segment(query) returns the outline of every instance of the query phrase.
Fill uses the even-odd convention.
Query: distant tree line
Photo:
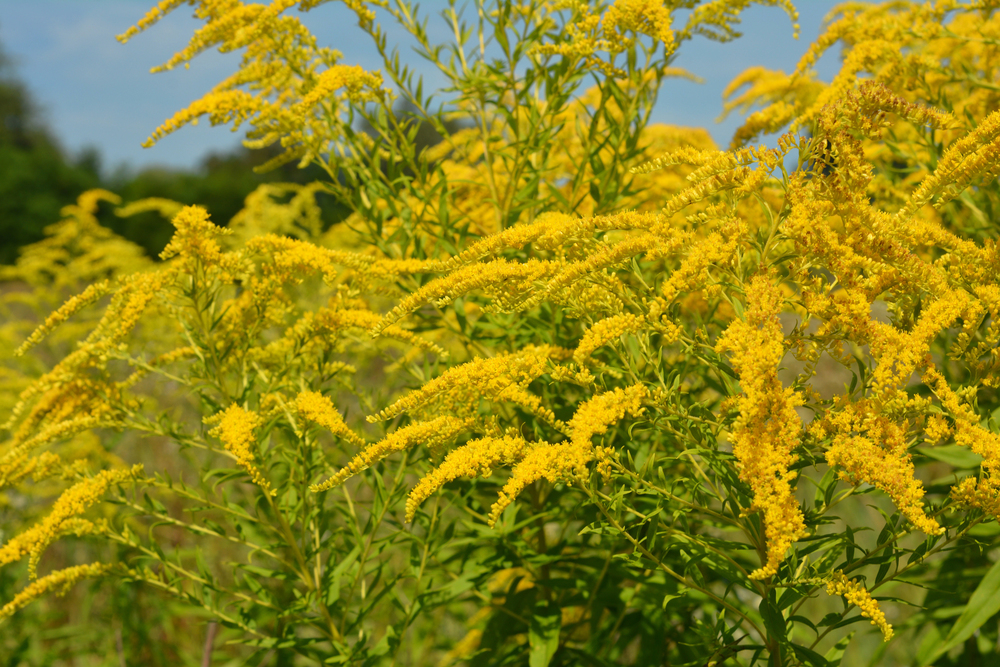
[[[75,156],[69,156],[43,121],[40,111],[23,82],[15,77],[10,60],[0,50],[0,264],[13,263],[21,247],[42,239],[45,227],[59,220],[61,207],[73,202],[80,193],[88,189],[102,187],[119,194],[125,202],[155,196],[207,207],[216,223],[224,224],[243,207],[244,198],[263,182],[309,183],[321,178],[318,166],[299,170],[294,163],[263,174],[254,173],[252,169],[276,155],[274,151],[238,149],[231,152],[208,155],[195,170],[184,170],[155,167],[134,171],[123,168],[109,175],[102,175],[100,154],[97,149],[88,149]],[[173,231],[171,225],[153,212],[122,218],[115,216],[111,206],[101,209],[101,224],[144,247],[153,258],[163,249]],[[329,198],[320,201],[327,226],[343,218],[348,211]]]

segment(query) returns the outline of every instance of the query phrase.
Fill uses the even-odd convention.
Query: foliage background
[[[139,278],[131,285],[126,281],[110,305],[113,318],[122,316],[121,304],[156,301],[137,333],[135,348],[121,347],[122,338],[107,321],[90,315],[45,343],[52,347],[39,350],[38,365],[20,379],[28,380],[57,359],[73,358],[73,341],[96,322],[99,353],[92,368],[101,375],[97,386],[111,388],[123,382],[113,361],[140,367],[159,364],[147,356],[156,351],[172,354],[172,345],[164,334],[172,323],[181,326],[174,333],[186,336],[198,359],[186,367],[185,376],[173,375],[171,392],[142,390],[154,403],[143,407],[153,416],[175,402],[173,418],[180,425],[200,414],[216,414],[215,429],[186,435],[172,425],[150,421],[131,403],[112,401],[116,422],[101,427],[120,426],[162,438],[154,441],[166,446],[172,441],[182,445],[180,450],[170,450],[165,460],[150,460],[164,474],[182,460],[203,468],[199,491],[176,487],[165,476],[152,481],[153,497],[129,496],[128,491],[114,499],[151,522],[148,542],[142,542],[127,525],[96,530],[113,538],[124,562],[153,562],[152,569],[132,568],[119,579],[121,587],[95,607],[98,614],[110,614],[120,629],[115,637],[116,655],[142,655],[145,661],[176,659],[182,653],[186,661],[197,661],[198,643],[182,642],[188,615],[199,608],[224,621],[227,637],[263,660],[323,659],[325,648],[312,649],[314,642],[329,642],[341,660],[378,663],[391,655],[416,665],[430,656],[446,661],[467,656],[474,664],[573,663],[585,659],[644,664],[664,660],[668,652],[672,661],[690,661],[694,665],[706,659],[737,660],[734,647],[751,652],[750,661],[761,657],[772,664],[834,664],[867,653],[872,661],[895,660],[906,663],[932,655],[940,664],[964,664],[995,652],[995,631],[990,620],[997,610],[991,604],[979,604],[994,584],[992,559],[995,532],[974,511],[948,525],[949,533],[943,540],[913,540],[903,514],[912,521],[922,510],[900,501],[907,497],[876,471],[851,473],[862,476],[845,484],[824,468],[819,458],[804,461],[826,475],[811,482],[816,487],[813,499],[808,494],[797,501],[813,505],[807,519],[814,528],[834,522],[833,533],[817,532],[757,589],[749,570],[761,564],[746,552],[755,550],[761,561],[769,560],[774,538],[768,513],[767,525],[739,510],[759,502],[762,487],[751,477],[748,489],[743,468],[734,468],[732,454],[724,447],[716,449],[722,434],[746,428],[748,405],[769,395],[754,386],[778,381],[773,374],[782,357],[782,349],[770,365],[759,366],[759,376],[743,373],[747,366],[757,369],[747,350],[769,350],[770,339],[744,349],[739,335],[753,340],[754,326],[768,336],[797,338],[804,347],[797,351],[802,364],[793,373],[808,372],[824,351],[832,361],[842,352],[836,335],[781,331],[771,304],[775,296],[751,270],[755,251],[762,264],[777,243],[798,241],[801,221],[788,213],[775,191],[760,190],[760,201],[767,216],[778,211],[788,236],[778,235],[771,217],[770,236],[764,218],[742,205],[750,187],[732,194],[708,189],[720,198],[707,208],[699,208],[688,221],[714,224],[719,221],[718,234],[735,234],[723,213],[727,203],[739,217],[760,227],[748,238],[748,259],[734,262],[723,291],[705,292],[711,300],[707,315],[699,303],[685,300],[670,316],[686,324],[704,325],[716,356],[701,350],[697,342],[682,337],[684,354],[670,357],[670,376],[661,368],[664,358],[649,353],[650,346],[668,346],[678,341],[676,331],[659,314],[651,314],[651,329],[632,337],[635,327],[615,330],[632,313],[615,313],[614,299],[648,294],[648,281],[666,292],[671,285],[655,284],[657,273],[642,262],[664,261],[665,255],[638,256],[630,270],[598,274],[588,293],[565,295],[548,284],[541,300],[524,298],[540,286],[521,281],[517,267],[554,265],[530,264],[553,250],[545,234],[566,234],[574,241],[555,253],[566,252],[568,260],[557,254],[556,261],[584,264],[608,251],[609,245],[630,241],[628,224],[632,218],[614,216],[604,222],[611,233],[599,239],[589,239],[564,217],[538,218],[531,227],[510,226],[526,209],[512,199],[513,205],[497,214],[498,230],[487,216],[468,215],[477,226],[474,236],[508,228],[502,235],[464,247],[466,232],[448,227],[448,220],[431,216],[413,222],[405,215],[415,193],[416,201],[432,202],[421,195],[421,187],[438,187],[420,168],[393,171],[391,156],[382,155],[346,178],[359,178],[361,186],[382,196],[366,198],[364,189],[355,201],[341,191],[340,202],[365,215],[352,226],[347,225],[337,237],[325,236],[326,241],[336,240],[338,245],[357,243],[345,230],[372,239],[388,258],[358,265],[356,259],[318,252],[277,237],[247,243],[248,256],[235,253],[248,235],[235,224],[234,242],[212,239],[218,232],[190,209],[174,220],[178,232],[171,251],[180,257],[170,266],[184,266],[181,276],[188,276],[192,282]],[[346,413],[350,417],[350,400],[342,391],[356,398],[364,412],[375,413],[390,397],[427,382],[430,378],[448,376],[440,359],[390,351],[384,355],[371,347],[355,347],[365,340],[335,327],[337,346],[330,348],[339,358],[329,376],[302,373],[290,359],[309,359],[320,370],[332,361],[304,343],[301,350],[293,332],[297,326],[310,326],[308,312],[335,312],[335,317],[351,316],[369,322],[361,313],[385,313],[393,302],[403,301],[375,328],[390,333],[386,326],[396,321],[408,327],[395,333],[399,338],[424,350],[445,345],[457,364],[484,350],[504,360],[507,353],[537,355],[530,343],[539,341],[577,347],[573,366],[550,368],[549,378],[536,383],[537,370],[494,395],[488,383],[478,387],[499,404],[471,416],[484,441],[525,448],[525,433],[533,438],[552,437],[545,433],[566,428],[568,422],[570,432],[608,433],[604,442],[627,443],[627,454],[619,461],[606,452],[599,458],[601,471],[616,481],[609,496],[593,477],[589,486],[573,489],[572,478],[537,474],[518,502],[528,509],[524,517],[513,511],[502,513],[501,531],[485,532],[480,519],[489,512],[494,519],[501,518],[488,510],[498,484],[492,479],[492,467],[500,462],[522,464],[524,453],[494,456],[493,463],[479,461],[481,479],[448,485],[439,496],[446,508],[418,514],[418,525],[427,527],[427,533],[401,531],[397,516],[405,493],[417,480],[412,471],[461,459],[416,451],[404,466],[397,458],[362,475],[348,493],[357,493],[367,509],[359,513],[335,504],[338,514],[326,516],[288,488],[297,471],[320,464],[312,458],[315,450],[303,446],[312,442],[284,401],[296,395],[299,417],[320,414],[310,418],[327,427],[337,437],[350,440],[362,432],[371,442],[387,434],[352,419],[353,436],[332,420],[331,414],[304,407],[309,388],[331,393],[339,401],[347,401]],[[265,579],[284,580],[297,571],[303,575],[302,563],[288,570],[257,571],[243,566],[250,575],[244,580],[256,596],[252,601],[238,596],[247,594],[226,580],[218,566],[234,555],[226,550],[206,551],[187,540],[197,534],[196,525],[176,519],[185,513],[206,511],[204,507],[164,506],[155,493],[179,493],[197,503],[209,500],[216,476],[226,483],[250,475],[260,489],[244,484],[231,487],[255,515],[236,513],[229,517],[236,527],[238,544],[257,545],[257,539],[278,539],[269,547],[274,553],[288,548],[289,554],[308,547],[299,526],[313,530],[316,521],[345,521],[332,535],[317,529],[316,558],[321,553],[349,554],[351,540],[339,545],[337,539],[351,534],[354,543],[374,545],[374,570],[366,570],[363,561],[354,570],[345,605],[353,601],[358,585],[363,604],[370,584],[374,600],[385,600],[388,605],[366,621],[365,615],[376,607],[356,611],[320,594],[318,581],[311,583],[308,576],[295,585],[296,601],[289,598],[284,586],[270,588]],[[910,616],[893,606],[893,622],[905,631],[924,638],[913,656],[914,643],[892,643],[892,654],[872,649],[867,638],[851,644],[845,659],[844,644],[823,647],[825,657],[800,644],[807,625],[820,636],[811,646],[817,646],[828,630],[819,631],[810,619],[830,610],[819,627],[839,629],[863,618],[860,616],[847,617],[847,605],[842,612],[817,599],[815,593],[834,586],[829,568],[841,556],[846,560],[838,569],[865,573],[859,581],[896,586],[896,578],[922,563],[926,554],[934,555],[920,579],[904,580],[897,600],[881,599],[902,606],[916,604],[920,608]],[[81,198],[76,209],[67,209],[62,228],[92,233],[101,243],[113,243],[119,251],[96,258],[86,243],[71,251],[64,264],[70,281],[63,283],[57,273],[55,284],[45,284],[45,261],[19,264],[22,277],[37,288],[30,299],[20,299],[21,318],[8,320],[14,326],[8,334],[31,324],[31,316],[25,317],[23,307],[34,308],[37,317],[58,303],[75,280],[83,283],[149,266],[135,247],[109,236],[95,225],[99,195]],[[813,129],[820,142],[798,144],[800,155],[811,155],[812,162],[806,164],[811,181],[782,182],[785,187],[825,188],[828,180],[855,179],[852,184],[872,187],[893,206],[912,164],[927,164],[926,153],[894,154],[876,153],[869,158],[879,165],[876,181],[864,182],[864,172],[850,161],[859,158],[847,134],[837,134],[834,117],[827,115]],[[918,443],[915,452],[935,517],[945,517],[948,483],[940,481],[948,471],[973,469],[980,461],[962,457],[954,447],[942,455]],[[112,639],[101,635],[85,604],[78,624],[60,624],[58,631],[75,633],[71,643],[36,634],[10,648],[18,656],[32,655],[34,660],[92,642],[96,654]],[[256,455],[269,457],[265,468],[283,490],[277,506],[257,491],[268,491],[268,483],[239,447],[244,446],[248,423],[263,428],[264,424],[226,406],[237,394],[245,404],[271,419],[266,424],[268,443],[281,439],[283,447],[265,448]],[[973,234],[977,240],[989,239],[990,225],[975,227],[976,216],[994,205],[990,179],[976,185],[969,198],[946,210],[949,233]],[[143,455],[127,434],[106,453],[87,434],[115,442],[106,429],[82,433],[80,439],[69,440],[67,455],[100,466],[119,464],[118,455],[132,462]],[[937,390],[955,419],[956,440],[975,425],[963,410],[982,411],[986,429],[995,414],[992,393],[986,391],[980,398],[963,387],[961,396],[972,407],[964,408],[939,385]],[[875,88],[860,87],[859,97],[846,96],[843,123],[859,122],[852,104],[880,104],[895,109],[906,121],[921,125],[923,110],[903,106]],[[155,623],[141,616],[162,608],[130,597],[140,595],[140,588],[131,588],[131,581],[143,581],[187,602]],[[921,301],[914,301],[910,293],[891,298],[887,322],[905,333],[911,331],[921,319]],[[585,213],[615,211],[627,191],[641,207],[646,204],[641,191],[630,192],[627,187],[591,188]],[[870,359],[867,368],[858,362],[858,374],[852,372],[847,397],[860,387],[859,408],[867,409],[869,396],[882,408],[885,373],[872,384]],[[318,239],[325,228],[343,217],[328,215],[325,225],[314,211],[272,230],[287,235]],[[903,408],[917,411],[915,427],[919,436],[925,417],[939,420],[934,428],[939,435],[946,425],[928,407],[927,385],[899,397],[909,401]],[[726,159],[713,153],[684,153],[686,161],[702,168],[692,178],[713,178],[734,168]],[[589,339],[610,347],[595,362],[601,370],[599,384],[606,393],[591,394],[594,379],[583,368],[589,362],[580,350]],[[216,455],[235,454],[242,468],[212,468],[212,460],[187,458],[184,450],[195,445]],[[586,165],[599,183],[607,172],[611,183],[627,183],[627,178],[613,167],[605,172],[607,161],[594,160],[593,148],[575,166]],[[939,620],[959,617],[957,626],[975,624],[979,632],[962,635],[962,642],[947,644],[949,650],[934,652],[949,641]],[[289,299],[281,309],[268,306],[256,312],[241,299],[240,294],[283,294]],[[484,271],[482,282],[471,284],[485,290],[485,301],[460,291],[450,292],[458,275],[474,276],[473,271]],[[760,76],[748,80],[760,88],[751,88],[750,99],[766,108],[772,101],[774,79]],[[680,177],[694,173],[667,160],[659,182],[669,193]],[[849,196],[832,204],[846,206],[838,214],[851,221],[853,215],[866,222],[866,204]],[[656,429],[642,428],[642,420],[630,428],[613,426],[626,415],[640,418],[646,410],[656,410]],[[784,93],[807,110],[815,99],[817,88],[792,88]],[[734,422],[733,402],[719,403],[721,395],[734,397],[740,393],[723,375],[740,380],[744,394],[739,408],[744,416]],[[608,397],[621,397],[622,386],[640,399],[642,408],[623,399],[619,409],[609,405],[611,413],[599,414]],[[57,232],[48,245],[40,244],[23,259],[54,257],[46,252],[62,250]],[[423,639],[422,647],[406,643],[409,658],[400,658],[401,640],[412,624]],[[364,368],[360,383],[342,380],[343,358]],[[721,342],[724,324],[735,321],[727,331],[729,350],[738,358],[730,369],[717,356],[726,346]],[[687,445],[682,455],[675,456],[657,433],[672,432]],[[445,274],[439,278],[423,278],[406,262],[431,258],[430,271]],[[878,618],[865,597],[847,585],[848,596],[868,617]],[[955,292],[926,307],[925,318],[937,317],[956,295]],[[770,152],[738,154],[774,169],[779,163]],[[692,376],[685,365],[696,360],[722,374]],[[392,127],[392,116],[370,115],[370,126],[377,132]],[[343,615],[328,623],[329,633],[325,640],[316,609]],[[328,288],[297,274],[307,266],[327,277]],[[821,395],[812,403],[814,409],[830,410],[831,419],[836,419],[836,405]],[[802,297],[823,298],[819,282],[806,280]],[[423,579],[428,555],[443,559],[442,569]],[[736,580],[747,591],[761,591],[757,600],[732,593],[734,602],[727,602]],[[496,282],[489,270],[509,266],[514,282]],[[697,511],[678,514],[675,506],[669,520],[657,517],[675,501]],[[821,308],[832,321],[845,316],[840,307],[825,301]],[[885,527],[878,535],[860,536],[866,523],[884,521]],[[55,610],[39,603],[37,615],[20,617],[45,625],[45,614]],[[659,393],[647,394],[646,384],[622,384],[622,378],[644,377]],[[973,449],[984,458],[984,486],[993,463],[987,448]],[[237,619],[225,610],[242,599],[251,603]],[[982,332],[966,327],[966,347],[971,336],[991,341],[992,328]],[[412,541],[408,565],[397,552],[399,540]],[[409,427],[404,420],[396,424],[404,431],[435,415],[416,413]],[[49,418],[35,408],[25,423],[31,428]],[[452,395],[452,409],[461,417],[461,394],[444,394],[444,406]],[[336,285],[325,307],[313,299],[317,293]],[[166,525],[183,529],[166,539],[152,532]],[[854,430],[881,429],[883,433],[895,433],[890,426],[877,421]],[[443,320],[420,306],[427,299],[443,310]],[[840,517],[827,516],[831,507],[840,503],[847,528],[841,528]],[[468,250],[456,260],[435,264],[434,257]],[[697,276],[688,264],[674,265],[675,274]],[[810,448],[824,440],[823,430],[811,430]],[[727,524],[742,529],[747,541],[726,533]],[[341,584],[323,581],[323,589],[341,595]],[[273,534],[287,520],[294,520],[296,530]],[[436,213],[461,211],[459,201],[455,209],[449,209],[443,196]],[[770,128],[767,112],[751,118],[753,122]],[[338,275],[329,265],[346,262],[345,266],[354,270]],[[344,642],[345,629],[358,630],[358,641]],[[225,535],[225,529],[206,524],[213,539]],[[890,494],[896,506],[873,493],[876,486]],[[780,267],[792,257],[782,254],[769,269],[784,270]],[[154,641],[146,633],[150,627],[162,628],[164,633]],[[737,614],[747,625],[738,620],[732,626],[723,621],[727,613]],[[932,349],[940,357],[950,345],[959,345],[946,336],[943,348]],[[669,645],[660,645],[664,628],[673,628]],[[935,237],[936,243],[959,245],[949,235]],[[667,467],[672,473],[669,482],[653,477]],[[170,564],[176,578],[161,576],[160,567]],[[929,591],[922,599],[905,588],[915,586]],[[932,152],[931,166],[937,161],[947,164],[948,157]],[[102,549],[96,541],[83,541],[97,555]],[[71,380],[88,389],[90,375]],[[713,492],[715,498],[704,495],[699,475]],[[449,135],[461,134],[461,124],[443,130]],[[988,497],[973,498],[989,513]],[[537,248],[522,252],[526,243],[541,239]],[[588,425],[583,416],[594,412],[597,425]],[[236,601],[220,603],[215,596],[236,596]],[[875,133],[869,125],[851,127],[857,131]],[[399,316],[415,311],[413,320],[403,323]],[[553,487],[539,481],[541,475],[559,483]],[[580,506],[578,493],[586,494],[591,503]],[[275,326],[289,326],[283,335],[268,329]],[[65,475],[71,478],[84,472],[78,467]],[[718,264],[721,277],[727,275],[726,263]],[[555,195],[551,201],[557,207],[566,204]],[[501,308],[490,310],[490,300],[498,300]],[[681,290],[699,287],[699,283],[682,284]],[[185,404],[187,398],[197,397],[198,406]],[[473,439],[461,451],[475,451]],[[66,564],[89,554],[77,552]],[[847,242],[857,244],[853,233],[846,233]],[[286,613],[273,614],[266,609],[284,608]],[[770,107],[770,113],[782,114],[783,107]],[[470,615],[477,602],[483,614]],[[754,628],[740,637],[736,628]],[[617,266],[614,262],[596,265],[600,269]],[[428,237],[442,243],[439,247],[425,242]],[[282,357],[290,344],[294,357]],[[796,456],[810,455],[809,450],[795,450]],[[906,132],[905,125],[893,126],[893,131]],[[663,578],[658,572],[683,572]],[[974,106],[967,118],[976,123]],[[380,414],[394,419],[400,411]],[[469,521],[465,509],[481,522]],[[280,563],[282,554],[267,553]],[[740,330],[742,318],[752,326]],[[940,196],[945,205],[953,193]],[[59,383],[48,386],[59,395]],[[805,557],[816,552],[818,563]],[[613,119],[614,107],[602,121]],[[895,339],[903,352],[908,344]],[[288,460],[283,452],[299,452]],[[861,354],[886,355],[885,350]],[[551,353],[555,361],[561,361],[558,351]],[[215,359],[216,351],[224,349],[221,359]],[[401,151],[411,139],[401,139]],[[897,363],[912,363],[901,355]],[[843,364],[849,370],[853,364],[849,358]],[[170,556],[158,551],[167,545]],[[224,449],[210,438],[218,436]],[[948,554],[948,560],[938,558],[937,553]],[[143,328],[161,335],[150,337]],[[608,614],[593,613],[601,606]],[[715,236],[715,246],[725,237]],[[911,146],[922,145],[911,137]],[[827,269],[836,274],[836,263]],[[786,376],[784,382],[800,382]],[[984,161],[987,175],[992,167]],[[779,599],[775,590],[785,589]],[[450,340],[450,333],[463,335]]]

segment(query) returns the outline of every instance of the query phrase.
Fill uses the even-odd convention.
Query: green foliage
[[[199,117],[250,123],[250,144],[324,170],[325,182],[303,186],[261,185],[222,229],[199,207],[90,191],[3,276],[33,286],[2,304],[20,319],[2,334],[27,339],[4,363],[8,420],[0,453],[0,615],[21,624],[0,646],[26,663],[90,662],[508,666],[962,664],[996,657],[1000,451],[997,356],[1000,291],[992,217],[997,201],[1000,12],[977,3],[845,6],[791,74],[753,69],[732,84],[730,106],[752,111],[728,152],[715,150],[705,133],[648,124],[648,114],[677,47],[696,35],[731,40],[745,2],[483,3],[441,12],[455,43],[437,46],[411,3],[350,3],[407,105],[396,105],[379,75],[341,64],[341,54],[318,47],[288,9],[290,3],[251,7],[206,0],[197,5],[206,25],[168,67],[213,47],[247,50],[240,72],[157,130],[154,139]],[[102,200],[125,219],[148,209],[170,218],[174,231],[158,265],[97,223]],[[445,74],[455,97],[437,108],[388,43],[371,6],[412,33],[423,57]],[[837,43],[845,45],[843,70],[829,86],[813,80],[814,60]],[[315,200],[323,191],[352,213],[329,228]],[[773,148],[741,148],[751,137],[788,129]],[[78,291],[31,335],[46,303]],[[70,613],[47,593],[66,588],[82,602]],[[60,624],[62,637],[33,632]],[[127,38],[161,16],[154,10]]]

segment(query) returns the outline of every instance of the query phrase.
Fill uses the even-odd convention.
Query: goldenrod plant
[[[345,1],[384,59],[384,70],[368,72],[317,42],[295,15],[321,2],[163,1],[119,39],[125,41],[186,3],[205,24],[164,69],[212,48],[245,52],[239,70],[153,132],[150,143],[206,114],[214,124],[249,123],[249,146],[282,145],[282,159],[321,165],[330,180],[310,186],[263,185],[225,228],[203,208],[147,199],[120,211],[162,210],[177,229],[161,260],[93,276],[16,349],[26,359],[63,327],[86,323],[76,345],[24,388],[8,410],[0,478],[17,529],[1,536],[0,563],[24,581],[0,606],[7,627],[82,579],[133,584],[202,624],[196,640],[180,629],[155,650],[109,636],[104,654],[126,660],[377,665],[958,665],[996,657],[1000,606],[1000,429],[997,224],[1000,166],[1000,4],[984,0],[842,4],[790,74],[752,68],[727,87],[726,110],[747,113],[728,150],[717,149],[704,131],[652,125],[648,116],[666,76],[690,76],[670,64],[689,39],[734,40],[745,0],[449,2],[441,14],[455,41],[435,45],[417,7],[405,1]],[[380,20],[397,22],[450,83],[437,106],[389,43]],[[324,190],[354,211],[324,234],[314,200]],[[829,84],[812,69],[825,51],[840,46],[843,65]],[[64,444],[89,433],[106,456],[74,454]],[[441,143],[417,151],[416,132],[429,123]],[[112,194],[87,193],[80,211]]]

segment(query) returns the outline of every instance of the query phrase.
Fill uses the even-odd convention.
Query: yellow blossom
[[[276,491],[272,490],[269,483],[257,466],[254,453],[257,443],[254,431],[263,423],[257,414],[234,403],[224,411],[218,414],[220,424],[209,432],[220,439],[226,448],[250,476],[252,480],[265,494],[276,495]]]
[[[893,635],[892,626],[887,622],[884,614],[870,594],[860,583],[847,579],[843,572],[836,571],[827,584],[827,594],[832,595],[840,595],[849,603],[859,608],[863,617],[869,618],[872,624],[880,629],[883,634],[884,641],[889,641]]]
[[[295,109],[295,113],[303,116],[311,111],[312,107],[340,88],[346,88],[350,99],[355,102],[374,101],[386,93],[381,87],[383,82],[381,76],[377,73],[372,74],[365,71],[359,66],[335,65],[321,74],[315,86],[302,100]]]
[[[186,206],[173,218],[172,223],[177,230],[160,255],[161,259],[166,260],[179,255],[182,259],[197,258],[207,265],[217,264],[221,255],[221,249],[215,238],[224,234],[230,233],[228,229],[220,228],[211,222],[207,210],[199,206]]]
[[[740,478],[749,485],[753,493],[751,509],[763,511],[766,540],[767,557],[761,568],[750,574],[753,579],[763,579],[775,574],[788,548],[805,533],[804,517],[794,494],[793,482],[796,476],[789,468],[798,458],[793,452],[800,442],[800,419],[794,408],[803,403],[801,398],[792,388],[783,388],[776,372],[784,353],[782,328],[777,316],[782,310],[781,293],[764,275],[750,279],[746,295],[746,319],[733,321],[716,344],[717,352],[731,351],[734,370],[739,376],[743,394],[738,401],[740,413],[732,432],[733,452],[737,460]]]
[[[661,42],[668,54],[673,52],[676,47],[671,27],[672,19],[670,10],[662,0],[617,0],[603,16],[602,21],[606,39],[612,44],[622,40],[624,31],[631,31],[649,36]]]
[[[923,374],[931,388],[941,401],[942,405],[954,419],[954,443],[964,447],[983,457],[979,478],[969,476],[952,488],[951,495],[955,500],[964,505],[977,508],[994,517],[1000,516],[1000,435],[980,426],[980,420],[973,409],[963,403],[958,395],[948,384],[944,377],[935,368],[927,368]]]
[[[601,320],[588,329],[574,351],[574,361],[581,366],[595,350],[627,333],[638,331],[645,323],[645,319],[630,313],[626,313]]]
[[[408,394],[377,414],[367,418],[369,422],[385,421],[405,412],[419,408],[424,410],[436,403],[444,403],[452,413],[459,417],[468,416],[478,405],[481,398],[496,399],[506,390],[513,385],[523,388],[549,369],[549,360],[568,357],[568,351],[553,346],[541,345],[524,347],[516,352],[485,359],[480,358],[450,369],[418,389]]]
[[[627,414],[638,417],[643,411],[642,402],[649,394],[643,385],[633,385],[624,389],[618,388],[593,397],[581,404],[569,423],[571,438],[568,443],[548,444],[544,443],[534,444],[515,465],[509,478],[492,507],[489,517],[489,525],[494,525],[503,512],[526,486],[542,478],[552,482],[584,478],[587,473],[587,464],[594,459],[597,453],[592,442],[593,436],[605,433],[609,427],[617,423]]]
[[[396,430],[381,440],[370,445],[361,453],[352,458],[348,465],[323,482],[310,487],[310,491],[321,492],[330,489],[396,451],[402,451],[417,445],[423,445],[427,447],[437,447],[450,441],[462,433],[466,432],[475,425],[476,420],[472,418],[461,419],[449,416],[441,416],[425,422],[417,422]]]
[[[406,521],[412,521],[417,509],[422,502],[447,482],[463,477],[489,477],[496,465],[509,465],[521,457],[524,451],[529,447],[529,443],[522,438],[513,436],[487,437],[473,440],[449,453],[440,465],[422,478],[409,494],[406,505]]]
[[[48,316],[45,322],[34,331],[25,342],[14,351],[14,356],[21,356],[44,338],[50,332],[60,324],[85,307],[94,303],[110,291],[110,283],[106,281],[100,281],[89,286],[80,294],[70,298],[58,309]]]
[[[35,599],[55,589],[59,595],[65,594],[71,586],[83,578],[101,576],[110,570],[112,566],[101,563],[92,563],[83,565],[73,566],[55,571],[33,582],[0,608],[0,621],[8,618]]]
[[[142,465],[136,465],[129,469],[104,470],[92,477],[85,478],[64,491],[54,503],[50,512],[43,520],[5,542],[0,548],[0,566],[20,560],[26,555],[30,556],[29,563],[29,575],[34,579],[37,575],[37,564],[45,548],[60,536],[69,533],[82,534],[93,530],[95,525],[87,521],[77,521],[76,518],[101,499],[110,487],[138,477],[142,472]]]
[[[888,494],[894,503],[916,528],[930,535],[942,534],[944,530],[935,520],[926,516],[923,507],[924,485],[914,477],[915,469],[907,449],[907,439],[905,429],[882,415],[875,413],[869,400],[861,400],[828,417],[827,428],[833,432],[833,442],[827,451],[826,458],[830,466],[838,470],[840,476],[856,484],[863,482],[871,484]]]
[[[296,408],[301,416],[326,428],[334,434],[342,437],[357,446],[361,447],[365,446],[365,440],[349,428],[329,398],[317,392],[305,391],[299,394],[296,400]]]

